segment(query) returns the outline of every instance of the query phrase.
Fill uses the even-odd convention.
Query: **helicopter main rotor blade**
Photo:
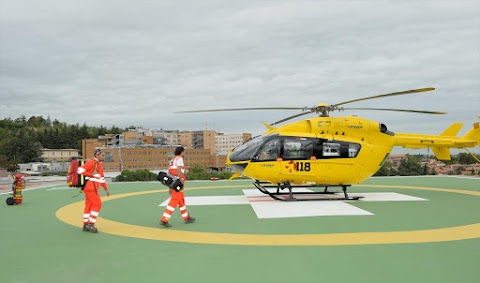
[[[304,112],[290,116],[281,120],[275,122],[270,124],[270,126],[272,126],[286,121],[294,118],[302,116],[308,114],[313,113],[310,111],[308,112]]]
[[[332,107],[336,107],[340,105],[343,105],[349,103],[365,100],[377,98],[392,96],[408,94],[413,93],[425,92],[435,90],[435,88],[431,87],[429,88],[425,88],[410,90],[400,92],[396,92],[387,94],[384,94],[367,97],[362,98],[358,99],[351,100],[331,105]]]
[[[399,109],[379,108],[341,108],[341,110],[372,110],[389,111],[408,112],[416,113],[429,114],[447,114],[447,112],[431,111],[421,110],[417,110]]]
[[[209,112],[213,112],[232,111],[240,111],[259,110],[302,110],[306,108],[304,107],[259,107],[255,108],[240,108],[220,109],[212,109],[200,110],[182,111],[178,111],[174,113],[192,113]]]

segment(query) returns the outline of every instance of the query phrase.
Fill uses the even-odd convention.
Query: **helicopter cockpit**
[[[232,152],[229,157],[232,162],[246,161],[250,161],[256,153],[258,151],[259,147],[263,145],[265,141],[270,139],[273,136],[278,136],[278,134],[271,134],[273,135],[268,135],[255,137],[251,139],[243,144],[235,148]]]

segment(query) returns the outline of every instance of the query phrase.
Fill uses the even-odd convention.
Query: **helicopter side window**
[[[280,151],[281,147],[280,139],[276,138],[277,139],[273,139],[266,142],[259,151],[256,159],[259,161],[273,161],[277,159],[280,155]]]
[[[360,145],[352,143],[351,142],[348,146],[348,157],[352,158],[357,156],[360,148]]]
[[[317,159],[342,158],[355,158],[359,153],[361,149],[361,145],[356,143],[352,143],[340,141],[329,141],[321,139],[318,139],[314,147],[314,154]]]
[[[324,143],[323,146],[323,156],[328,157],[339,157],[340,155],[340,150],[341,146],[340,143]]]
[[[296,138],[294,139],[285,139],[284,144],[283,160],[289,160],[310,159],[313,154],[313,140],[308,138]]]

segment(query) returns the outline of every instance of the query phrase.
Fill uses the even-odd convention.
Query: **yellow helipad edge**
[[[439,242],[480,238],[480,223],[468,225],[436,229],[392,232],[370,232],[348,233],[318,234],[243,234],[182,231],[176,230],[139,226],[117,222],[102,218],[98,218],[102,233],[145,239],[189,243],[231,245],[270,246],[321,246],[344,245],[366,245]],[[83,208],[83,201],[64,206],[56,212],[56,217],[68,224],[79,227],[79,216]],[[425,190],[456,193],[480,196],[480,192],[439,188],[385,185],[358,185],[360,186]],[[121,194],[102,198],[102,202],[138,195],[164,192],[168,190],[154,190]],[[189,190],[208,189],[219,187],[197,187]],[[241,186],[229,186],[224,188],[245,187]]]

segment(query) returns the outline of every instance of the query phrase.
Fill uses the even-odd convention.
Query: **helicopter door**
[[[285,137],[283,144],[283,152],[280,171],[280,173],[286,180],[295,183],[300,183],[312,181],[315,174],[315,159],[313,151],[315,139],[311,138],[295,137]]]
[[[278,160],[280,156],[281,152],[281,138],[277,136],[266,141],[259,149],[253,157],[249,167],[252,173],[250,173],[255,180],[273,179],[278,178],[280,163]]]

